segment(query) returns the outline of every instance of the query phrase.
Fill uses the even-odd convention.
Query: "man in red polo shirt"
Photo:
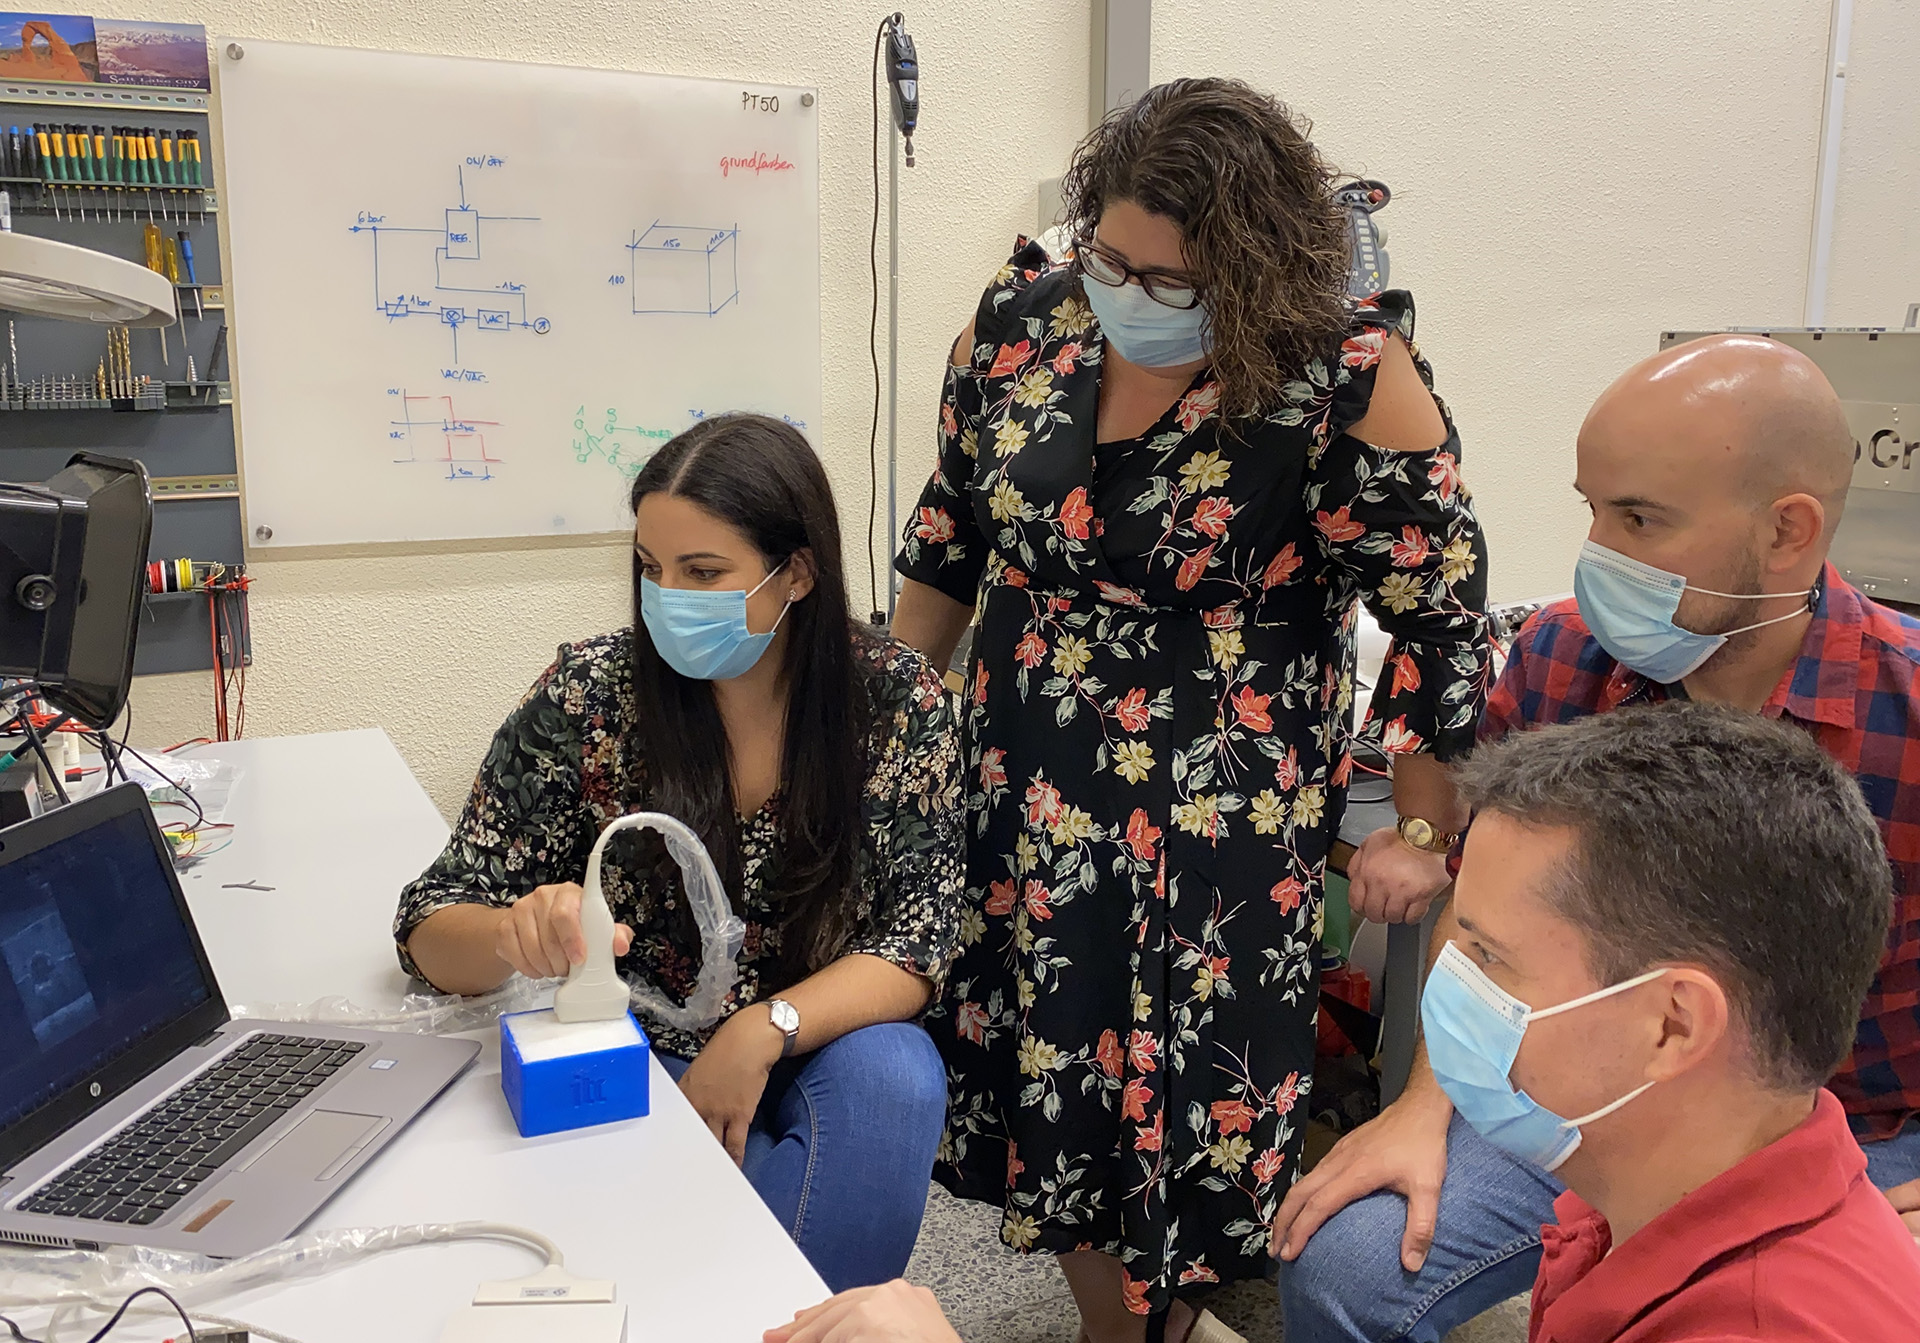
[[[1479,752],[1462,773],[1473,815],[1453,899],[1454,933],[1427,981],[1422,1016],[1431,1069],[1459,1112],[1487,1142],[1564,1180],[1533,1291],[1530,1343],[1901,1340],[1920,1339],[1920,1247],[1872,1183],[1839,1101],[1820,1086],[1849,1051],[1859,1006],[1885,945],[1891,881],[1876,825],[1851,777],[1801,732],[1721,706],[1680,702],[1636,707],[1517,737]]]
[[[1854,777],[1880,826],[1894,871],[1895,906],[1881,966],[1861,1004],[1852,1052],[1830,1083],[1866,1156],[1870,1177],[1920,1235],[1920,718],[1920,624],[1866,599],[1825,560],[1851,477],[1854,445],[1839,401],[1819,369],[1798,352],[1760,337],[1695,340],[1635,365],[1600,397],[1580,430],[1576,485],[1594,513],[1588,545],[1575,576],[1578,599],[1543,610],[1519,633],[1481,724],[1482,740],[1648,701],[1709,699],[1797,725]],[[1456,1325],[1530,1285],[1560,1181],[1482,1141],[1456,1114],[1421,1059],[1402,1098],[1349,1137],[1294,1186],[1274,1223],[1283,1314],[1297,1337],[1434,1343]],[[1356,900],[1372,915],[1418,918],[1423,903],[1376,910],[1367,903],[1386,889],[1439,892],[1447,879],[1440,859],[1412,851],[1387,830],[1362,846]],[[1454,935],[1444,911],[1435,943]]]

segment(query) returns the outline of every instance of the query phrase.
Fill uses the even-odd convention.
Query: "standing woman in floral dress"
[[[1295,1174],[1311,1077],[1324,869],[1350,781],[1356,599],[1395,637],[1362,734],[1395,755],[1394,801],[1441,838],[1460,827],[1444,761],[1469,749],[1488,674],[1482,536],[1458,471],[1459,440],[1411,342],[1413,301],[1397,290],[1354,304],[1345,293],[1349,231],[1328,168],[1284,106],[1238,82],[1207,79],[1164,83],[1098,127],[1079,148],[1065,184],[1070,260],[1026,243],[995,278],[955,349],[942,403],[939,463],[906,532],[896,633],[944,667],[970,620],[978,619],[966,692],[969,857],[962,950],[929,1022],[947,1066],[951,1108],[937,1176],[957,1195],[1002,1205],[1008,1246],[1059,1255],[1091,1343],[1195,1335],[1219,1326],[1186,1303],[1215,1285],[1264,1273],[1267,1225]]]

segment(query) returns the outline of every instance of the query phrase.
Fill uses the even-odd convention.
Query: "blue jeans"
[[[1400,1194],[1383,1191],[1354,1202],[1323,1224],[1292,1264],[1279,1264],[1279,1295],[1288,1338],[1303,1343],[1353,1340],[1357,1343],[1438,1343],[1450,1330],[1499,1303],[1531,1289],[1540,1260],[1540,1226],[1554,1220],[1552,1203],[1564,1187],[1551,1176],[1496,1149],[1456,1115],[1448,1135],[1448,1162],[1433,1244],[1420,1273],[1408,1273],[1399,1262],[1406,1203]],[[1891,1139],[1865,1144],[1869,1178],[1882,1190],[1920,1176],[1920,1120]]]
[[[742,1172],[833,1292],[884,1282],[903,1273],[918,1235],[946,1108],[945,1074],[935,1046],[917,1023],[887,1023],[853,1031],[813,1053],[776,1064],[749,1132]],[[663,1054],[659,1062],[677,1082],[691,1062]]]

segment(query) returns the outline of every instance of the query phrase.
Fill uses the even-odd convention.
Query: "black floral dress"
[[[1385,339],[1412,331],[1412,302],[1397,291],[1358,306],[1349,340],[1309,366],[1272,414],[1223,426],[1217,386],[1204,371],[1160,423],[1132,442],[1094,444],[1103,339],[1072,273],[1030,243],[997,275],[978,311],[971,366],[948,371],[937,469],[908,525],[898,570],[978,609],[964,711],[969,848],[962,946],[930,1025],[948,1066],[951,1110],[937,1175],[955,1194],[1004,1206],[1003,1240],[1018,1251],[1096,1249],[1123,1260],[1129,1304],[1143,1313],[1185,1290],[1263,1273],[1266,1226],[1295,1173],[1312,1065],[1324,866],[1349,784],[1356,598],[1395,639],[1364,733],[1389,752],[1468,751],[1488,678],[1482,537],[1458,471],[1458,435],[1428,452],[1379,451],[1343,432],[1363,417]]]
[[[401,895],[394,930],[402,967],[419,974],[404,945],[415,926],[439,908],[466,902],[505,906],[540,885],[582,881],[590,849],[606,825],[635,808],[644,765],[633,753],[632,635],[624,631],[560,647],[559,657],[500,726],[445,850]],[[893,640],[862,641],[875,717],[867,750],[871,764],[863,802],[865,842],[855,866],[861,901],[855,932],[842,954],[870,953],[940,984],[948,968],[962,911],[963,800],[951,699],[922,655]],[[701,947],[683,935],[674,916],[679,880],[659,889],[637,857],[633,831],[611,839],[603,859],[603,888],[615,917],[636,933],[621,972],[652,984],[671,1000],[684,1000],[696,983]],[[780,977],[783,912],[767,891],[779,859],[778,793],[753,815],[740,819],[743,891],[730,893],[734,912],[747,926],[739,958],[741,979],[723,1007],[723,1017],[790,984]],[[696,1035],[649,1019],[644,1023],[656,1049],[691,1059],[717,1026]]]

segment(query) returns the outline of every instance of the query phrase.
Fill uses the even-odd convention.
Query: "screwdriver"
[[[148,152],[147,139],[138,129],[130,129],[130,145],[132,149],[137,182],[150,187],[154,179]],[[146,193],[147,199],[147,217],[151,219],[153,211],[153,196],[150,190]]]
[[[144,229],[145,263],[149,269],[163,275],[167,274],[161,233],[156,225],[149,219]],[[164,326],[158,328],[162,352],[163,367],[170,363]]]
[[[104,128],[97,125],[92,127],[91,145],[95,160],[96,180],[104,183],[112,180],[112,165],[107,152],[107,142]],[[111,195],[104,197],[111,202]]]
[[[185,132],[181,142],[182,166],[189,182],[196,190],[196,206],[200,219],[204,220],[205,198],[203,192],[204,182],[200,144],[197,131],[189,131]]]
[[[78,181],[91,182],[94,178],[91,149],[91,139],[84,127],[70,126],[68,130],[68,143],[74,158]],[[86,207],[90,193],[83,191],[80,196],[82,208],[82,218],[86,218]]]
[[[76,183],[81,180],[77,138],[72,132],[72,127],[66,127],[58,137],[58,145],[67,181]],[[81,202],[81,217],[85,218],[84,199],[76,190],[68,194],[69,212],[70,216],[76,199]]]
[[[197,319],[204,319],[200,287],[195,270],[192,246],[187,233],[181,230],[178,234],[178,245],[179,261],[185,272],[187,284],[192,287]]]
[[[148,180],[150,184],[159,184],[162,180],[160,172],[160,154],[158,136],[154,128],[149,127],[145,129],[143,146],[148,170]],[[166,217],[166,198],[163,192],[159,198],[162,217]]]
[[[26,147],[26,175],[38,181],[42,180],[42,162],[41,143],[38,127],[29,125],[24,136]],[[40,186],[40,201],[44,207],[47,203],[45,185]]]
[[[37,138],[38,162],[42,184],[43,197],[52,209],[57,219],[60,215],[60,204],[59,197],[53,187],[46,185],[57,181],[59,174],[59,166],[51,146],[53,136],[45,126],[37,126],[34,131]]]

